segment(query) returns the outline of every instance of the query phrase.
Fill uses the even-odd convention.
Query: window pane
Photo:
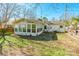
[[[23,32],[26,32],[26,25],[23,25]]]
[[[34,24],[32,24],[32,32],[36,32],[36,25]]]
[[[31,32],[31,25],[29,24],[27,24],[27,32]]]
[[[20,24],[19,27],[19,32],[22,32],[22,29]]]

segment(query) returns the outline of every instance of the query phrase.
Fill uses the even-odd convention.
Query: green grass
[[[65,33],[57,33],[57,37],[60,39],[57,40],[61,40],[66,39],[65,35],[62,35]]]
[[[66,53],[68,51],[66,50],[67,49],[59,45],[56,44],[56,42],[57,40],[54,41],[54,40],[45,41],[44,39],[43,41],[39,40],[39,37],[38,40],[26,39],[25,38],[21,38],[21,37],[11,37],[11,36],[6,36],[6,39],[11,42],[11,44],[14,44],[13,46],[9,47],[5,45],[4,45],[4,48],[7,48],[8,49],[8,48],[12,48],[12,47],[18,48],[18,45],[20,48],[25,48],[25,50],[28,50],[28,52],[30,55],[39,55],[39,56],[64,56],[64,55],[70,55]],[[59,35],[60,38],[62,38],[63,36],[59,34],[56,34]],[[8,44],[8,42],[7,41],[5,41],[5,44]],[[50,34],[53,35],[53,34]],[[47,36],[46,36],[47,39]],[[16,54],[18,54],[16,53]],[[50,36],[50,35],[49,35]],[[2,40],[2,39],[1,40]],[[14,44],[15,43],[15,44]]]
[[[46,56],[44,55],[49,56],[60,56],[69,55],[66,53],[66,49],[63,47],[59,45],[56,45],[55,42],[51,41],[53,42],[48,42],[42,41],[44,42],[38,42],[34,43],[36,42],[31,43],[33,47],[37,48],[39,51],[38,55],[43,55]],[[51,44],[52,43],[54,44]]]

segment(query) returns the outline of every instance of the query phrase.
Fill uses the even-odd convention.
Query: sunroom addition
[[[34,36],[39,35],[43,32],[43,25],[39,23],[33,23],[23,22],[19,22],[21,23],[16,24],[14,28],[14,33],[20,35],[30,35]]]

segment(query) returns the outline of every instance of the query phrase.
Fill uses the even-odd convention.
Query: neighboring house
[[[0,31],[4,29],[6,29],[6,32],[13,32],[14,31],[12,25],[10,24],[1,23],[0,26]]]
[[[20,35],[30,35],[34,36],[39,35],[43,32],[44,28],[43,29],[44,25],[41,21],[35,20],[25,20],[27,21],[22,21],[15,24],[14,29],[14,33]]]

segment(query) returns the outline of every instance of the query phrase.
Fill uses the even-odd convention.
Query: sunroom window
[[[31,24],[27,24],[27,32],[31,32]]]
[[[22,27],[23,26],[19,25],[19,32],[22,32]]]
[[[23,32],[26,32],[26,25],[23,25]]]
[[[34,24],[32,24],[32,32],[34,32],[35,34],[36,30],[36,25]]]

